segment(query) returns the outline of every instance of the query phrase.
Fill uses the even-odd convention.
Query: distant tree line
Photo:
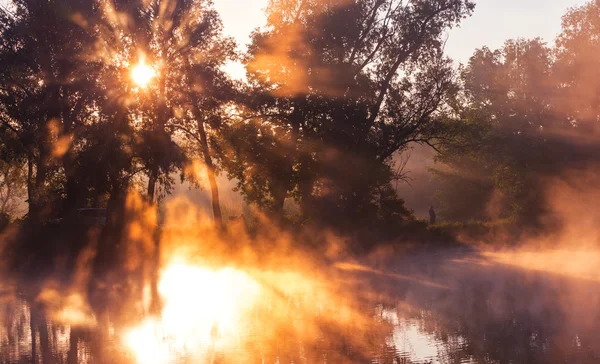
[[[600,47],[600,1],[591,1],[585,5],[569,10],[563,17],[562,30],[554,46],[549,46],[540,39],[520,39],[507,41],[501,49],[493,50],[486,47],[477,50],[460,72],[461,88],[457,102],[457,119],[449,125],[453,136],[440,147],[439,163],[433,170],[442,183],[438,195],[442,216],[452,220],[471,220],[510,219],[532,226],[539,226],[548,209],[547,183],[554,177],[577,177],[577,173],[587,168],[598,165],[600,153],[598,141],[600,129]]]

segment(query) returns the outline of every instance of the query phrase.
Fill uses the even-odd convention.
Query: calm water
[[[327,299],[306,292],[303,297],[281,294],[283,305],[275,310],[273,301],[264,298],[248,313],[243,325],[238,324],[223,344],[218,344],[218,329],[211,329],[211,338],[201,350],[190,348],[169,349],[176,339],[157,328],[152,332],[165,343],[167,359],[153,352],[157,346],[148,341],[143,359],[122,344],[126,325],[118,325],[115,318],[106,312],[94,314],[97,323],[93,328],[73,327],[55,322],[44,309],[33,304],[13,287],[0,288],[0,363],[204,363],[533,363],[600,363],[600,292],[598,280],[592,277],[581,278],[502,263],[476,253],[463,251],[442,251],[416,254],[373,264],[340,266],[340,284],[357,297],[352,307],[359,311],[346,312],[344,301]]]

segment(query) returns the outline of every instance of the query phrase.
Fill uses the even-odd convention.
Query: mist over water
[[[307,235],[291,234],[263,221],[266,231],[251,237],[242,223],[232,222],[226,235],[215,230],[205,211],[182,195],[169,200],[165,206],[158,246],[154,244],[151,232],[158,223],[158,211],[133,192],[127,199],[127,240],[114,252],[117,264],[102,275],[93,274],[92,263],[100,252],[99,237],[90,230],[87,244],[74,258],[74,272],[63,275],[59,258],[48,275],[14,279],[7,275],[0,283],[0,363],[260,363],[596,363],[600,358],[600,314],[600,276],[594,213],[575,201],[575,196],[587,196],[587,201],[595,201],[594,173],[588,173],[584,184],[567,178],[553,180],[548,189],[549,219],[558,227],[546,235],[522,235],[518,243],[490,239],[451,247],[398,244],[382,244],[366,254],[350,254],[346,239],[316,230]],[[153,270],[158,271],[158,304],[152,300]],[[300,247],[319,243],[318,253]],[[3,244],[11,244],[11,230],[3,236]],[[158,265],[152,265],[157,253]],[[4,255],[5,261],[15,255]]]
[[[600,272],[598,121],[600,0],[569,10],[563,19],[563,30],[553,47],[539,39],[508,40],[501,49],[478,48],[467,64],[459,67],[444,55],[445,35],[473,13],[476,4],[470,0],[274,0],[269,3],[244,53],[226,33],[211,0],[78,1],[14,1],[0,13],[0,364],[357,363],[397,364],[414,363],[600,363]],[[226,68],[241,64],[247,76],[232,79]],[[403,164],[412,150],[412,163]]]
[[[69,316],[51,318],[39,300],[27,298],[19,286],[2,285],[0,305],[0,363],[40,362],[45,363],[249,363],[261,362],[310,363],[325,362],[348,363],[596,363],[600,358],[600,317],[596,311],[600,301],[599,278],[596,269],[600,256],[594,252],[574,252],[550,250],[522,250],[485,252],[466,248],[423,249],[392,256],[389,249],[381,249],[358,261],[339,260],[330,267],[301,268],[294,263],[290,266],[269,264],[270,268],[264,269],[241,264],[236,267],[222,267],[195,262],[171,265],[162,274],[163,311],[159,316],[144,314],[143,310],[120,307],[130,313],[125,317],[115,312],[93,312],[94,325],[68,324]],[[565,268],[558,256],[578,270]],[[112,308],[127,301],[116,297]],[[78,308],[62,307],[66,311]]]

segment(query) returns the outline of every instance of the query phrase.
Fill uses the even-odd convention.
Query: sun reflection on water
[[[164,303],[160,318],[150,318],[125,334],[124,343],[134,355],[139,364],[168,363],[174,356],[187,355],[197,358],[207,354],[212,350],[236,344],[236,335],[244,331],[244,316],[252,307],[260,294],[260,285],[245,272],[231,268],[215,270],[183,263],[176,263],[168,266],[163,272],[158,288]]]

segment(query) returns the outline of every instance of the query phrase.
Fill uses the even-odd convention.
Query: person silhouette
[[[429,210],[430,224],[435,224],[436,220],[436,214],[433,208],[433,204],[432,206],[431,204]]]

